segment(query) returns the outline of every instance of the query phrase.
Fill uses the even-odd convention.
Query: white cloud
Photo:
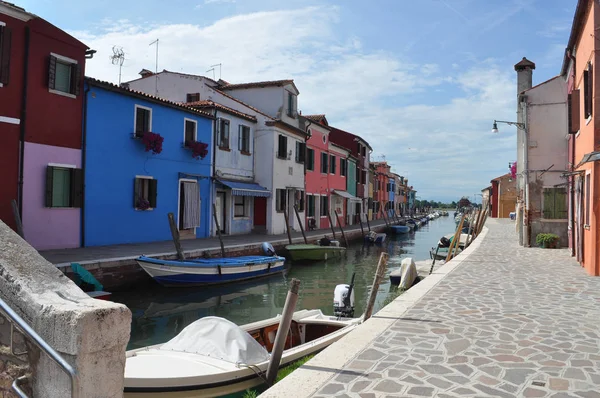
[[[196,8],[202,7],[202,5],[217,4],[230,3],[234,3],[237,1],[235,0],[204,0],[204,3],[201,5],[197,5]]]
[[[393,54],[374,48],[367,48],[356,36],[338,37],[333,29],[340,20],[338,7],[307,7],[302,9],[261,12],[230,17],[208,24],[170,24],[151,26],[126,20],[113,24],[105,20],[97,30],[72,33],[98,52],[87,64],[87,75],[111,81],[117,81],[119,69],[108,60],[113,45],[122,46],[126,54],[123,81],[135,79],[142,68],[155,70],[155,47],[148,44],[160,38],[158,68],[205,75],[210,65],[222,63],[222,78],[231,82],[293,78],[300,91],[299,106],[304,114],[325,113],[332,124],[362,136],[371,143],[375,156],[385,154],[387,160],[406,176],[422,198],[456,200],[462,196],[477,193],[489,184],[490,179],[505,173],[507,163],[514,160],[516,139],[513,131],[494,136],[489,132],[493,119],[511,120],[514,116],[516,91],[514,73],[511,68],[500,69],[494,60],[473,61],[466,70],[454,65],[446,70],[432,62],[419,65],[403,54]],[[449,98],[438,98],[441,92],[454,94]]]

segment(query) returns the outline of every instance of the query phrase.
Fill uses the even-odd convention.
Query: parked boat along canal
[[[282,312],[291,278],[298,278],[301,282],[297,309],[320,309],[326,314],[333,315],[333,294],[336,285],[350,282],[352,273],[356,272],[354,291],[356,317],[363,313],[381,251],[389,253],[388,271],[378,291],[374,312],[379,310],[390,293],[395,293],[396,287],[390,285],[388,276],[390,271],[399,267],[403,258],[412,257],[415,261],[429,259],[429,252],[442,236],[454,232],[456,227],[452,217],[438,217],[410,234],[393,235],[389,233],[383,245],[365,244],[361,241],[351,242],[343,258],[314,262],[286,262],[286,273],[248,281],[214,286],[175,288],[163,287],[151,280],[127,292],[116,292],[110,297],[113,301],[125,304],[131,309],[133,315],[130,341],[127,350],[165,342],[178,334],[184,327],[198,319],[207,316],[223,317],[239,325],[270,318]]]

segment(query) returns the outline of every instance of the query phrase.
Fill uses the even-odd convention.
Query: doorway
[[[226,231],[226,192],[222,191],[218,191],[216,195],[215,201],[216,215],[218,221],[220,232],[225,235]],[[215,232],[218,230],[215,224]]]
[[[266,230],[267,206],[267,198],[263,197],[254,197],[254,216],[253,225],[255,230]]]
[[[192,239],[196,237],[196,228],[200,226],[200,195],[198,182],[194,180],[179,180],[179,197],[178,220],[178,229],[180,233],[180,238],[185,239],[187,238]]]

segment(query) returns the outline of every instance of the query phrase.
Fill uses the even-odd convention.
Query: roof
[[[336,132],[335,131],[350,135],[355,137],[355,140],[359,140],[366,144],[367,147],[371,150],[373,149],[365,139],[355,134],[345,131],[341,129],[330,126],[332,131]]]
[[[339,148],[345,151],[349,151],[347,152],[351,153],[351,150],[347,148],[340,144],[335,143],[330,141],[330,143],[331,145]]]
[[[128,83],[148,78],[153,76],[158,75],[165,73],[175,74],[177,75],[201,78],[208,80],[216,84],[217,84],[217,82],[210,78],[205,76],[194,74],[185,73],[181,72],[171,71],[164,69],[162,71],[155,73],[147,69],[143,68],[140,72],[137,72],[142,76],[141,77],[123,83]],[[144,71],[152,73],[148,74],[142,75]]]
[[[534,63],[526,58],[527,57],[523,57],[521,61],[516,64],[515,65],[514,67],[516,71],[522,70],[528,68],[535,69],[535,63]]]
[[[7,15],[22,20],[26,20],[37,17],[37,16],[27,11],[23,8],[16,5],[12,3],[0,0],[0,10],[5,11]]]
[[[294,88],[299,92],[296,87],[294,83],[293,79],[283,79],[285,80],[262,81],[258,82],[254,82],[233,84],[230,83],[220,86],[220,90],[225,90],[248,89],[253,88],[276,87],[282,87],[289,84],[294,85]]]
[[[300,135],[304,138],[308,136],[307,132],[284,121],[280,119],[276,119],[271,121],[267,121],[265,124],[268,126],[275,126],[283,129],[289,132]]]
[[[325,114],[318,114],[314,115],[302,115],[306,118],[312,121],[328,126],[328,122],[325,116]]]
[[[202,100],[198,101],[183,103],[181,104],[198,109],[216,109],[253,122],[256,123],[257,119],[255,116],[243,113],[234,109],[221,104],[215,102],[211,100]]]
[[[201,116],[213,119],[215,118],[209,113],[201,110],[195,109],[187,105],[171,101],[158,97],[139,91],[134,90],[119,86],[109,82],[100,80],[86,76],[84,81],[93,86],[102,87],[112,91],[118,92],[147,100],[153,102],[158,103],[185,111]]]
[[[567,71],[569,62],[568,63],[568,59],[585,24],[584,18],[588,10],[592,3],[592,0],[578,0],[578,1],[574,16],[570,35],[563,60],[563,64],[561,70],[561,75],[565,75]]]
[[[495,178],[491,180],[491,182],[495,181],[499,181],[500,180],[511,176],[511,173],[506,173],[508,174],[505,174],[501,176]]]
[[[211,87],[211,89],[220,94],[247,107],[248,108],[268,118],[274,120],[274,118],[260,110],[224,92],[214,87]]]

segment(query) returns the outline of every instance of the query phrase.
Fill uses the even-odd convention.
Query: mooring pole
[[[385,270],[389,257],[388,253],[382,252],[380,256],[376,272],[371,289],[369,297],[365,311],[363,322],[371,317],[378,289],[382,279],[384,278]]]
[[[292,243],[292,239],[290,229],[289,220],[287,212],[287,209],[284,209],[284,212],[283,212],[285,220],[287,234],[290,246]]]
[[[345,235],[344,230],[343,230],[339,215],[338,216],[337,210],[334,210],[334,212],[336,216],[337,221],[341,231],[341,233],[345,243],[345,246],[348,247],[348,242]]]
[[[297,303],[300,280],[293,278],[291,282],[284,306],[278,329],[276,335],[267,370],[266,377],[268,386],[272,386],[276,378],[287,336],[291,324],[294,311]]]
[[[334,228],[331,216],[329,211],[327,211],[327,214],[330,225],[331,230],[333,235],[333,239],[336,239],[335,229]]]
[[[431,275],[434,269],[434,266],[436,261],[437,255],[440,247],[439,240],[436,248],[435,255],[433,257],[432,264],[429,273],[429,275]]]
[[[362,237],[364,238],[365,235],[364,230],[362,219],[362,214],[360,213],[359,212],[358,217],[359,221],[361,230]]]
[[[371,233],[370,221],[369,223],[368,212],[366,215],[366,221],[369,233],[370,231]]]
[[[448,249],[448,253],[446,259],[446,263],[454,256],[452,255],[454,247],[458,248],[460,241],[460,236],[462,231],[462,227],[466,216],[466,214],[462,214],[461,220],[456,231],[452,242]]]
[[[180,241],[179,231],[178,231],[176,223],[175,224],[174,214],[170,212],[168,215],[169,223],[173,241],[174,243],[177,254],[177,257],[179,261],[184,261],[184,257],[181,246]]]
[[[304,228],[302,224],[301,218],[299,214],[299,212],[296,205],[294,205],[294,208],[295,212],[304,240],[305,244],[308,244],[307,238],[305,234]]]
[[[222,257],[225,257],[225,251],[224,244],[222,239],[221,230],[218,220],[215,204],[213,202],[213,217],[215,222],[217,233],[218,238],[220,243]]]

